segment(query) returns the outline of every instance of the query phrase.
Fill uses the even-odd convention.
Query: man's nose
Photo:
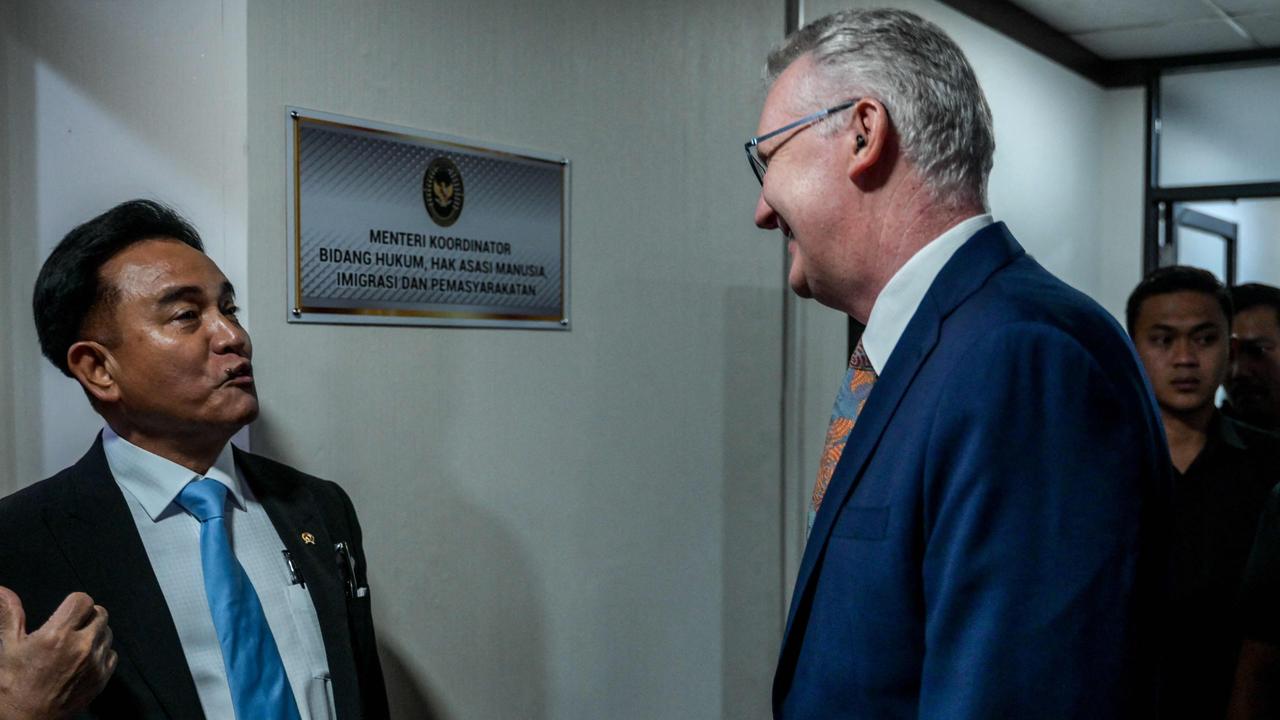
[[[1174,364],[1181,366],[1195,366],[1199,365],[1199,358],[1194,346],[1193,342],[1188,339],[1184,339],[1175,342],[1174,349]]]
[[[1246,353],[1237,353],[1231,360],[1229,367],[1229,376],[1233,378],[1252,378],[1257,375],[1257,365],[1255,359],[1251,357]]]
[[[777,214],[767,202],[762,189],[759,195],[757,205],[755,209],[754,219],[757,226],[763,229],[774,229],[779,228]]]
[[[214,350],[221,353],[232,352],[239,354],[246,354],[251,342],[247,332],[241,325],[225,315],[218,315],[213,330],[213,342]]]

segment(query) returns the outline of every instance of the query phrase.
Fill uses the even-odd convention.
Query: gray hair
[[[784,70],[802,56],[810,55],[819,72],[823,92],[832,96],[812,99],[815,103],[831,103],[859,97],[871,97],[883,103],[899,136],[902,152],[921,173],[937,201],[986,205],[987,180],[992,167],[995,144],[991,111],[971,67],[960,48],[938,26],[910,12],[888,9],[842,11],[820,18],[791,35],[770,53],[765,77],[771,85]]]

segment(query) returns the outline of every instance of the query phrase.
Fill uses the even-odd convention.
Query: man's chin
[[[807,281],[803,276],[797,277],[789,277],[789,284],[794,293],[798,296],[805,299],[812,299],[813,295],[812,291]]]
[[[259,405],[255,394],[248,394],[237,406],[226,413],[225,419],[227,426],[234,426],[237,431],[241,428],[257,419],[259,415]]]

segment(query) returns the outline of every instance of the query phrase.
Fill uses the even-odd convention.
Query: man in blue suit
[[[1102,308],[1043,269],[986,210],[986,186],[995,147],[989,108],[965,56],[939,28],[908,12],[846,11],[818,20],[789,38],[769,59],[770,89],[748,155],[762,187],[755,218],[759,227],[780,229],[789,242],[791,288],[866,323],[865,333],[839,391],[813,501],[812,523],[793,597],[772,692],[777,718],[1138,718],[1154,708],[1163,598],[1167,591],[1169,459],[1153,396],[1125,333]]]

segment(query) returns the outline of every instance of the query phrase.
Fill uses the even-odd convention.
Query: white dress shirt
[[[994,222],[990,213],[968,218],[949,229],[916,252],[891,278],[875,301],[862,337],[863,349],[877,374],[881,373],[910,321],[939,273],[950,259],[969,238]]]
[[[203,476],[127,442],[108,427],[103,430],[103,446],[110,469],[123,494],[172,617],[206,717],[233,720],[235,716],[221,649],[204,589],[200,547],[200,522],[174,502],[186,484]],[[225,520],[232,547],[259,597],[268,624],[276,642],[302,719],[329,720],[333,714],[328,665],[318,619],[307,589],[293,583],[282,552],[285,548],[261,503],[254,496],[235,464],[230,442],[204,477],[217,480],[229,488]]]

